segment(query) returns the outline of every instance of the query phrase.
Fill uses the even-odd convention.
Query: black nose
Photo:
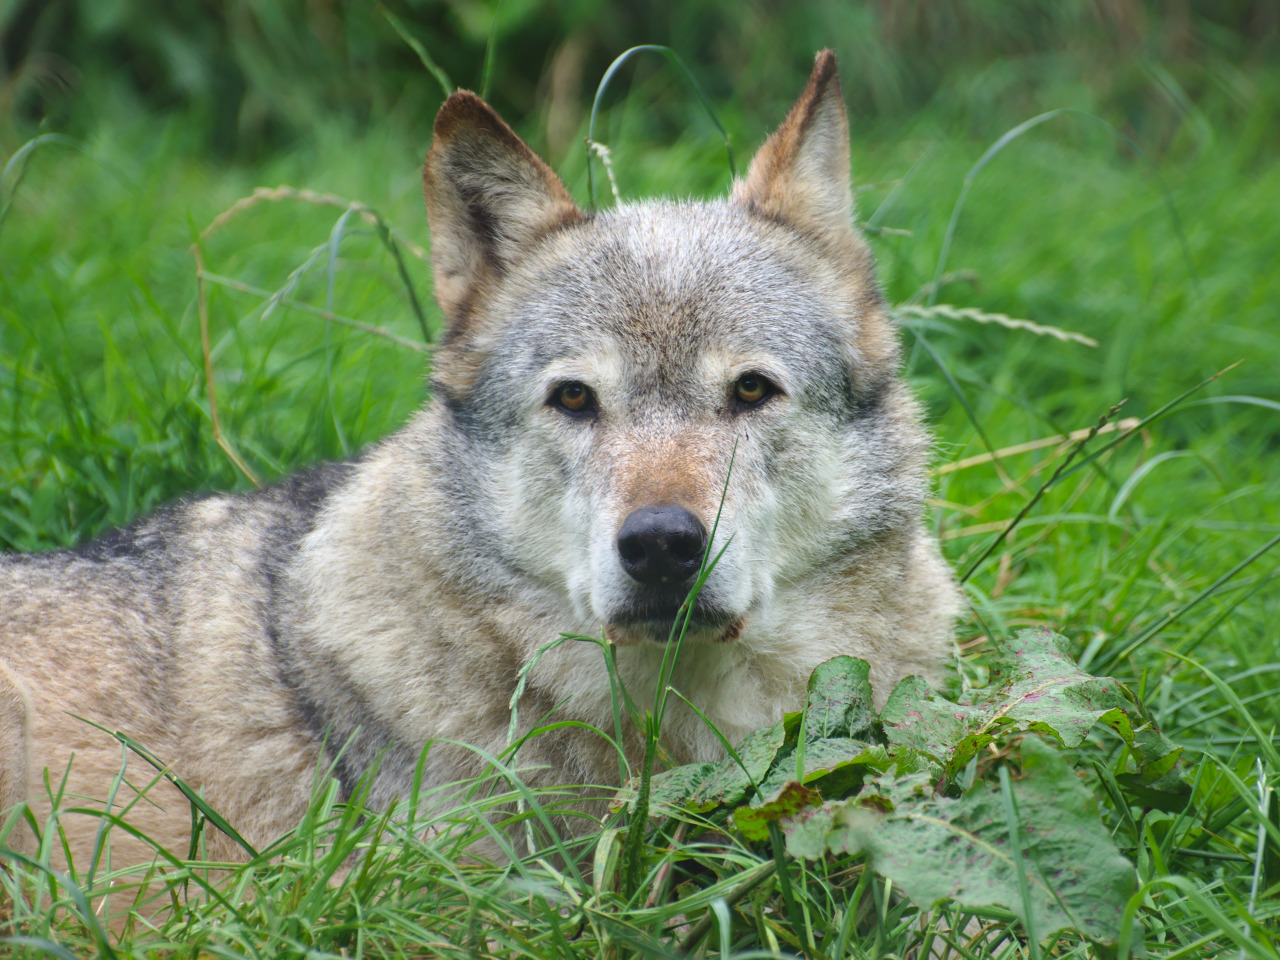
[[[696,516],[684,508],[672,505],[638,508],[626,518],[618,535],[617,543],[622,566],[629,576],[644,585],[685,582],[699,571],[707,540],[706,529]]]

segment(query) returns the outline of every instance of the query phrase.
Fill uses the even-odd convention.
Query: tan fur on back
[[[701,204],[659,201],[581,212],[553,172],[474,94],[456,93],[441,108],[424,176],[438,299],[450,324],[433,369],[433,400],[408,425],[349,464],[326,464],[246,496],[215,496],[172,504],[134,526],[76,550],[0,558],[0,808],[26,800],[48,817],[48,794],[62,792],[60,806],[102,810],[124,759],[127,781],[115,795],[128,820],[173,853],[186,851],[189,803],[139,758],[78,717],[123,732],[169,764],[259,849],[286,833],[304,812],[318,771],[332,769],[346,794],[377,758],[371,803],[384,807],[408,795],[423,748],[434,740],[463,742],[499,755],[508,745],[509,705],[519,674],[536,659],[519,710],[518,734],[540,720],[572,719],[613,731],[610,683],[599,646],[575,641],[548,649],[564,631],[617,644],[618,672],[637,703],[653,702],[669,624],[689,568],[672,546],[680,530],[716,528],[710,554],[721,555],[694,607],[692,626],[671,681],[731,742],[801,706],[807,676],[818,663],[843,653],[868,661],[881,704],[893,685],[908,673],[934,678],[949,649],[957,589],[922,519],[928,437],[900,372],[896,332],[888,322],[869,250],[854,226],[847,125],[834,56],[819,53],[808,87],[728,198]],[[513,761],[531,784],[617,784],[618,758],[608,741],[580,726],[568,726],[530,740]],[[695,712],[677,703],[662,730],[667,753],[677,762],[712,759],[722,754],[719,739]],[[485,765],[472,750],[436,742],[424,763],[425,788],[476,775]],[[99,820],[88,812],[61,821],[78,865],[92,856]],[[111,856],[116,864],[153,856],[149,845],[115,835]],[[641,521],[665,524],[628,555],[627,532]],[[214,858],[240,855],[225,836],[208,837]],[[623,733],[629,761],[640,758],[640,734]],[[581,386],[590,403],[572,410],[564,400]]]

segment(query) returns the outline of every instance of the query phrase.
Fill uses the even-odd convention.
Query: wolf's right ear
[[[481,98],[467,91],[456,91],[444,102],[435,120],[432,143],[422,175],[430,231],[436,297],[449,322],[451,334],[456,335],[468,320],[469,306],[481,285],[505,272],[535,240],[560,227],[585,219],[558,177]]]
[[[753,212],[770,219],[783,221],[813,235],[839,242],[852,237],[854,208],[850,176],[849,128],[834,53],[827,48],[817,54],[809,82],[781,125],[756,152],[745,178],[734,185],[733,199]]]

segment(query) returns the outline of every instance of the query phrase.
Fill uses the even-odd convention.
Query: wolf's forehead
[[[609,343],[625,343],[640,359],[667,360],[672,352],[685,357],[691,343],[737,352],[765,350],[781,357],[836,352],[848,299],[837,275],[789,231],[746,214],[728,204],[652,203],[621,208],[559,236],[520,296],[521,328],[542,359]]]

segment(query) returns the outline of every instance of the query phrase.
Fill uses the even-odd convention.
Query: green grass
[[[1151,956],[1275,956],[1280,832],[1257,797],[1280,781],[1274,730],[1280,721],[1280,551],[1258,553],[1280,533],[1280,334],[1275,325],[1280,189],[1274,102],[1262,92],[1242,105],[1208,106],[1145,161],[1087,118],[1058,116],[1013,142],[975,177],[958,220],[937,301],[1049,324],[1096,339],[1096,347],[923,311],[904,316],[909,376],[925,401],[937,436],[936,527],[958,571],[969,570],[1067,455],[1061,442],[967,467],[966,459],[1089,427],[1122,399],[1121,417],[1142,419],[1241,360],[1115,448],[1089,460],[1118,434],[1098,436],[966,581],[974,612],[961,626],[957,687],[984,682],[986,638],[1037,624],[1065,633],[1088,666],[1137,688],[1168,735],[1188,748],[1193,805],[1178,815],[1113,802],[1101,771],[1124,771],[1126,759],[1114,738],[1095,737],[1079,753],[1111,826],[1148,892],[1136,915]],[[203,368],[193,242],[208,272],[422,342],[409,291],[384,243],[358,215],[344,221],[336,260],[328,254],[343,208],[287,198],[253,204],[200,240],[216,217],[258,186],[286,185],[366,203],[394,227],[431,334],[439,330],[427,266],[411,246],[428,247],[418,176],[429,128],[321,126],[295,151],[251,166],[221,165],[190,151],[183,117],[106,122],[79,144],[43,143],[0,187],[0,301],[0,544],[25,551],[77,543],[186,491],[250,485],[213,441]],[[427,832],[451,820],[394,819],[338,803],[324,784],[300,830],[249,864],[215,872],[180,851],[151,878],[151,894],[184,888],[191,897],[156,929],[137,914],[116,934],[90,915],[128,916],[139,873],[97,874],[85,905],[35,865],[13,867],[30,905],[15,908],[32,957],[56,941],[71,955],[657,956],[681,942],[714,955],[906,956],[950,937],[962,957],[1086,954],[1093,948],[1069,937],[1035,948],[994,910],[985,937],[964,944],[971,915],[954,905],[923,912],[852,858],[778,864],[769,850],[667,823],[651,837],[636,895],[621,896],[622,837],[613,829],[586,838],[580,865],[525,856],[491,869],[467,861],[464,848],[485,831],[470,809],[451,833]],[[393,429],[425,398],[423,353],[280,304],[265,317],[262,297],[207,282],[220,423],[234,447],[264,479],[321,458],[343,457]],[[853,124],[858,197],[892,302],[925,304],[964,176],[997,136],[1034,110],[999,125],[955,92],[908,119]],[[704,117],[666,144],[650,118],[687,94],[662,76],[636,86],[602,124],[623,198],[721,191],[729,180],[722,147]],[[766,131],[742,103],[726,103],[722,115],[741,159]],[[584,157],[574,150],[559,167],[579,200],[587,197]],[[516,800],[505,782],[479,806]],[[1080,103],[1069,85],[1059,102]]]

